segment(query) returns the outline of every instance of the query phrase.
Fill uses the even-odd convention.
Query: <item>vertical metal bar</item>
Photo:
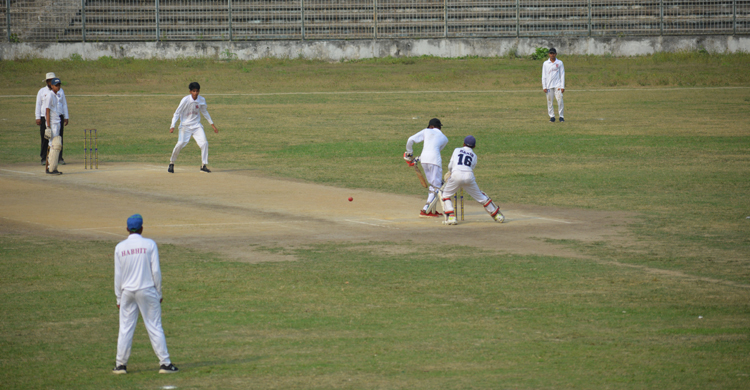
[[[10,5],[10,0],[6,0],[6,26],[7,38],[9,44],[11,41],[11,26]]]
[[[232,42],[233,40],[233,35],[232,16],[232,0],[228,0],[228,7],[229,27],[229,41]]]
[[[304,0],[300,0],[301,8],[301,30],[302,40],[306,40],[305,31],[305,12]]]
[[[516,0],[516,33],[518,39],[520,36],[520,7],[519,0]]]
[[[664,11],[663,0],[660,0],[660,35],[663,35],[664,33]]]
[[[156,41],[158,42],[159,41],[160,31],[160,26],[159,5],[159,0],[155,0],[155,16],[156,28],[155,32],[156,36]]]
[[[592,7],[591,0],[588,0],[588,36],[591,37],[592,33]]]
[[[81,0],[81,7],[82,27],[82,41],[86,43],[86,17],[85,8],[86,0]]]
[[[378,5],[377,0],[373,0],[373,11],[374,31],[374,39],[378,39],[378,14],[377,9],[378,11]]]
[[[448,33],[448,27],[447,8],[447,1],[449,0],[444,0],[444,37],[446,37],[447,39]]]

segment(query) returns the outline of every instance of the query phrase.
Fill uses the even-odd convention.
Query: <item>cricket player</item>
[[[192,135],[201,150],[202,165],[200,171],[207,173],[212,172],[207,168],[208,160],[208,144],[204,130],[201,124],[200,114],[202,113],[206,120],[210,123],[216,134],[218,130],[214,124],[207,110],[206,100],[200,96],[200,85],[196,81],[189,84],[190,94],[183,98],[175,112],[172,121],[169,133],[173,133],[178,119],[180,120],[179,134],[178,141],[171,156],[168,172],[174,173],[174,164],[180,152],[188,143]]]
[[[553,103],[553,96],[557,100],[559,117],[560,122],[564,122],[564,110],[563,95],[565,88],[565,72],[563,62],[555,57],[557,53],[555,48],[549,48],[549,59],[543,63],[542,78],[543,91],[545,92],[547,101],[548,113],[550,117],[550,122],[554,123],[555,119]]]
[[[423,142],[424,144],[420,158],[421,163],[425,173],[425,178],[429,184],[429,192],[427,201],[420,213],[420,217],[439,217],[443,215],[436,211],[433,204],[438,201],[437,192],[442,185],[442,165],[441,152],[448,143],[448,139],[441,131],[442,125],[439,119],[434,118],[429,121],[428,127],[415,134],[408,139],[404,155],[404,159],[409,162],[414,161],[413,150],[413,144]]]
[[[57,169],[60,154],[62,150],[61,129],[61,116],[58,111],[60,106],[58,93],[61,89],[61,80],[57,78],[50,79],[50,91],[43,96],[42,107],[45,113],[46,128],[43,135],[49,140],[48,149],[46,156],[46,174],[63,175]]]
[[[505,218],[499,209],[487,195],[478,188],[473,171],[477,163],[477,157],[473,150],[476,145],[476,140],[474,136],[470,135],[464,139],[463,147],[455,149],[450,160],[446,177],[447,182],[441,195],[446,219],[443,224],[452,225],[456,225],[457,221],[451,199],[461,187],[478,202],[483,205],[488,214],[496,221],[502,223]]]
[[[45,86],[38,91],[35,109],[35,113],[36,125],[40,126],[40,135],[41,141],[40,156],[42,165],[46,165],[47,155],[49,144],[49,140],[44,136],[46,128],[45,110],[41,107],[47,93],[51,91],[50,81],[56,77],[54,72],[46,73]],[[69,120],[67,102],[65,96],[64,90],[60,87],[58,102],[59,106],[56,111],[62,115],[60,131],[61,143],[63,143],[63,139],[64,127],[68,125]],[[65,165],[61,149],[59,157],[59,165]]]
[[[161,321],[162,285],[158,249],[156,244],[153,240],[142,237],[143,225],[143,219],[141,215],[135,214],[127,219],[128,238],[117,245],[115,249],[114,258],[115,275],[114,280],[114,288],[117,301],[117,306],[120,311],[119,322],[119,331],[116,360],[116,364],[113,370],[113,374],[127,374],[126,366],[131,352],[132,339],[140,311],[154,351],[160,361],[160,373],[174,373],[179,371],[171,362]]]

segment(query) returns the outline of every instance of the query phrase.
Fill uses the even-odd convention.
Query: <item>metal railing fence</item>
[[[607,37],[641,35],[750,34],[750,0],[701,1],[697,0],[350,0],[0,0],[5,3],[0,12],[1,41],[6,42],[167,41],[217,41],[324,39],[375,39],[406,38],[587,36]]]

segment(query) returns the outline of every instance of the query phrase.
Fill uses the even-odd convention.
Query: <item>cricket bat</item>
[[[408,161],[407,160],[407,164],[414,167],[417,176],[421,184],[424,188],[429,188],[429,185],[421,170],[419,166],[419,158],[416,158],[410,165]]]

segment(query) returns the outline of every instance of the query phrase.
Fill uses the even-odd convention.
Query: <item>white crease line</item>
[[[204,96],[274,96],[297,95],[346,95],[411,94],[439,93],[443,94],[452,93],[540,93],[541,89],[526,89],[522,90],[468,90],[446,91],[338,91],[322,92],[318,91],[308,92],[289,92],[267,93],[237,93],[215,94],[201,94]],[[570,92],[604,92],[627,91],[663,91],[686,90],[719,90],[748,89],[749,87],[736,86],[734,87],[677,87],[655,88],[615,88],[593,89],[566,89]],[[87,94],[83,95],[71,94],[67,94],[68,97],[181,97],[185,94]],[[35,95],[0,95],[0,98],[14,98],[25,97],[30,98],[35,97]]]
[[[569,224],[573,224],[576,222],[571,222],[567,221],[554,219],[541,217],[532,216],[517,214],[515,214],[522,217],[526,217],[530,219],[539,219],[552,221],[564,223]]]
[[[345,219],[344,221],[355,223],[357,223],[372,226],[380,227],[390,229],[394,229],[399,230],[398,228],[386,226],[384,225],[370,223],[359,221]]]
[[[4,171],[18,173],[26,174],[31,175],[35,175],[35,173],[25,172],[21,171],[17,171],[5,169],[0,169],[0,171]]]

